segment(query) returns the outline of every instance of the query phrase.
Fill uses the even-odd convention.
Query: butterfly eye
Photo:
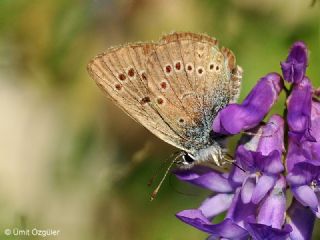
[[[195,161],[189,154],[184,154],[186,155],[182,155],[184,156],[182,157],[184,161],[185,166],[186,165],[191,164]]]
[[[220,68],[218,64],[215,68],[215,69],[218,73],[220,70]]]

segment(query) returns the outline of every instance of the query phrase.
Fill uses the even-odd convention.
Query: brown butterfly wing
[[[218,110],[236,98],[240,87],[241,73],[235,64],[235,57],[228,48],[220,50],[217,45],[217,41],[209,36],[190,33],[174,33],[163,37],[159,43],[134,44],[112,49],[98,56],[91,61],[88,66],[89,73],[96,82],[111,99],[130,116],[144,126],[161,139],[179,148],[192,153],[209,143],[209,134],[211,127],[211,123]]]
[[[173,130],[171,126],[164,121],[159,113],[153,102],[155,98],[154,94],[148,87],[148,76],[145,65],[146,61],[146,58],[151,50],[153,44],[135,44],[111,49],[105,53],[99,55],[90,61],[87,68],[90,75],[102,90],[112,101],[132,118],[143,125],[154,134],[165,141],[179,148],[182,148],[178,143],[181,137]]]
[[[155,48],[164,45],[166,50],[171,57],[166,59],[167,62],[176,62],[181,60],[184,66],[182,72],[176,79],[172,79],[175,83],[174,87],[177,86],[174,90],[177,94],[179,98],[183,98],[182,107],[192,109],[195,111],[190,113],[193,121],[195,125],[187,119],[186,124],[188,132],[185,134],[192,137],[186,144],[187,148],[193,148],[197,150],[204,148],[210,144],[209,138],[212,122],[218,111],[229,103],[236,101],[240,90],[240,83],[242,75],[241,68],[237,66],[234,54],[226,48],[219,49],[217,40],[206,35],[182,32],[184,33],[174,33],[163,37],[160,46],[155,45]],[[162,48],[159,52],[163,53]]]

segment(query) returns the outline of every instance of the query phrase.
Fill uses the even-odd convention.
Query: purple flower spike
[[[314,137],[310,134],[311,122],[311,117],[312,95],[312,87],[310,82],[308,78],[304,78],[303,81],[293,87],[291,94],[288,99],[287,103],[288,109],[288,113],[287,118],[289,126],[290,134],[291,138],[297,139],[295,140],[299,142],[303,136],[309,141],[315,141]]]
[[[295,42],[292,47],[286,60],[287,61],[281,62],[281,66],[283,74],[285,80],[291,83],[300,83],[305,75],[307,66],[308,64],[308,52],[306,46],[303,42]]]
[[[236,134],[244,130],[250,129],[258,125],[262,120],[268,112],[277,99],[279,94],[283,88],[283,81],[278,73],[271,73],[260,79],[260,80],[243,102],[242,104],[231,104],[219,112],[213,123],[213,131],[218,133],[227,135],[232,134]]]
[[[250,133],[246,132],[242,135],[233,154],[235,162],[230,171],[225,173],[206,167],[194,167],[188,170],[178,170],[175,175],[181,180],[215,191],[196,209],[186,210],[176,214],[179,219],[209,234],[208,240],[228,240],[232,239],[243,240],[251,239],[258,240],[294,240],[311,239],[314,225],[316,218],[320,218],[320,88],[312,87],[311,82],[305,74],[308,62],[307,49],[303,42],[297,42],[292,46],[286,61],[281,63],[284,79],[289,82],[293,83],[290,88],[286,90],[286,101],[281,111],[283,117],[276,114],[271,116],[266,124],[264,118],[269,112],[284,87],[283,79],[276,73],[270,73],[261,79],[246,98],[242,104],[230,104],[220,111],[214,120],[212,130],[220,135],[233,135],[249,129]],[[293,196],[291,206],[287,207],[287,195]],[[214,225],[211,220],[217,221],[223,213],[224,220]]]
[[[300,204],[297,200],[293,199],[292,203],[287,212],[286,222],[291,225],[292,229],[293,229],[291,233],[290,234],[290,239],[311,239],[315,220],[315,216],[312,211],[308,208],[307,208]]]

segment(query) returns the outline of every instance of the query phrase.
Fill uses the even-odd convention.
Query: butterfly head
[[[206,147],[199,150],[197,150],[192,153],[184,151],[180,152],[180,153],[176,159],[175,162],[178,168],[186,169],[190,169],[191,168],[195,165],[203,163],[210,162],[217,166],[219,166],[223,165],[225,161],[226,149],[217,142],[213,142],[211,145]]]
[[[187,169],[192,168],[194,165],[196,161],[195,157],[191,154],[184,151],[180,153],[180,158],[177,159],[176,162],[175,162],[178,168]]]

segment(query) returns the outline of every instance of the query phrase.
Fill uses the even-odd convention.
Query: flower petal
[[[199,208],[199,210],[201,210],[203,214],[206,218],[210,219],[221,213],[225,211],[230,207],[234,194],[228,194],[222,193],[206,199],[201,205]]]
[[[320,174],[320,162],[312,161],[308,161],[310,162],[300,162],[295,164],[293,168],[289,173],[287,177],[287,180],[290,186],[295,187],[303,185],[310,185],[313,180],[318,181]]]
[[[291,205],[287,211],[287,213],[286,222],[291,225],[291,226],[293,230],[290,234],[290,239],[294,240],[305,239],[311,239],[312,237],[312,233],[315,221],[315,216],[312,211],[308,208],[304,207],[300,202],[294,199],[293,200],[291,204]]]
[[[210,230],[210,231],[212,235],[214,235],[218,237],[229,239],[238,239],[236,240],[246,237],[248,237],[248,231],[234,223],[233,221],[229,219],[226,219],[224,220],[218,224],[212,224],[209,226],[206,227]]]
[[[242,137],[236,151],[236,159],[244,169],[252,173],[260,171],[270,174],[277,174],[283,171],[284,167],[282,161],[283,143],[283,121],[281,117],[273,114],[266,126],[260,126],[258,130],[256,135],[248,139],[247,137]]]
[[[213,236],[226,238],[231,239],[237,239],[237,237],[242,237],[247,236],[247,231],[236,224],[230,219],[226,219],[220,223],[218,224],[213,224],[207,220],[200,210],[194,209],[190,209],[192,210],[185,210],[176,214],[177,218],[178,218],[184,222],[198,229],[208,233],[212,234]]]
[[[314,136],[317,141],[320,142],[320,102],[314,101],[312,101],[311,112],[311,132],[312,136]]]
[[[288,147],[288,151],[286,161],[287,168],[289,172],[292,171],[293,167],[298,163],[300,162],[304,162],[308,160],[305,155],[304,152],[304,150],[299,142],[295,141],[294,138],[290,137],[290,134],[289,136]]]
[[[251,199],[253,203],[258,204],[265,196],[269,191],[274,186],[276,182],[276,178],[275,176],[263,175],[258,179],[258,181],[252,195],[252,199]]]
[[[283,171],[284,169],[284,167],[282,161],[282,156],[280,152],[276,150],[272,151],[267,157],[264,162],[263,172],[265,172],[271,174],[277,174]]]
[[[281,153],[284,149],[284,144],[283,140],[284,136],[284,121],[282,117],[278,115],[272,115],[266,125],[262,127],[262,131],[261,136],[259,140],[258,145],[256,150],[260,152],[264,155],[269,155],[272,151],[276,150]]]
[[[250,202],[252,197],[253,192],[255,188],[256,184],[255,176],[249,176],[245,181],[242,187],[241,194],[241,199],[244,204],[246,204]]]
[[[174,172],[178,179],[182,180],[207,189],[211,190],[215,192],[232,192],[233,190],[232,186],[229,184],[228,177],[223,175],[221,173],[210,168],[202,167],[198,166],[191,169],[185,170],[181,169],[177,170]]]
[[[198,229],[206,232],[211,233],[211,231],[207,229],[208,224],[210,227],[211,223],[211,222],[204,216],[200,210],[196,209],[190,209],[188,210],[184,210],[176,214],[176,217],[180,219],[182,221]]]
[[[263,172],[271,174],[277,174],[283,171],[284,169],[284,167],[281,160],[281,154],[279,151],[275,150],[268,155],[263,158],[260,158],[260,160],[259,165],[260,165]]]
[[[243,170],[236,166],[233,166],[229,175],[229,182],[233,187],[235,189],[240,186],[242,186],[243,181],[246,179],[247,173],[243,171]],[[238,165],[242,165],[237,161],[236,164]]]
[[[251,202],[250,202],[246,204],[242,201],[241,194],[241,188],[238,188],[235,192],[235,194],[233,200],[227,213],[226,218],[229,218],[242,227],[244,226],[244,222],[247,217],[255,214],[257,206]]]
[[[247,150],[245,147],[245,145],[239,145],[236,150],[236,159],[244,169],[245,170],[251,173],[253,173],[259,170],[253,155],[253,151]]]
[[[283,88],[283,82],[280,76],[275,73],[271,73],[260,79],[260,80],[243,102],[242,104],[231,104],[226,107],[219,112],[213,123],[213,131],[218,133],[225,134],[236,134],[244,130],[250,129],[254,127],[260,123],[264,117],[269,111],[272,106],[276,101],[280,92]]]
[[[310,134],[311,120],[311,115],[312,93],[312,87],[309,79],[306,77],[298,84],[294,85],[290,95],[287,101],[287,107],[288,111],[287,118],[289,129],[293,134],[290,136],[295,137],[296,141],[300,141],[303,136],[309,141],[315,141],[314,137]]]
[[[291,171],[295,165],[300,162],[304,162],[312,160],[320,161],[320,103],[312,100],[311,117],[311,124],[310,133],[314,138],[316,142],[307,140],[309,139],[301,138],[301,134],[295,134],[292,132],[289,133],[289,144],[287,158],[286,162],[288,170]],[[297,141],[297,139],[300,140],[301,141]]]
[[[259,172],[261,171],[265,173],[272,174],[277,174],[283,171],[284,167],[281,160],[281,153],[277,150],[272,151],[268,155],[264,155],[260,152],[251,151],[246,149],[244,145],[239,145],[236,151],[236,159],[241,163],[240,165],[246,170],[252,173]]]
[[[289,54],[286,60],[287,61],[282,62],[281,65],[282,70],[283,74],[285,80],[292,83],[297,83],[301,82],[305,74],[307,65],[308,63],[308,53],[306,45],[302,42],[301,41],[294,43],[290,50]]]
[[[291,226],[289,225],[285,225],[283,229],[271,228],[273,227],[269,226],[263,224],[247,222],[245,225],[251,237],[256,240],[264,240],[268,239],[277,240],[286,240],[289,234],[292,230]]]
[[[267,197],[260,206],[260,209],[257,218],[257,223],[262,224],[269,226],[273,227],[271,228],[281,229],[284,222],[285,213],[286,209],[286,201],[285,192],[286,184],[285,179],[281,174],[273,189]]]
[[[306,185],[301,185],[303,186],[295,187],[291,188],[293,194],[296,199],[303,205],[309,207],[314,211],[317,211],[318,205],[318,200],[316,195],[312,189],[312,188]]]
[[[230,239],[224,238],[219,237],[213,235],[209,236],[206,240],[228,240]],[[248,234],[245,235],[241,237],[238,237],[235,239],[240,240],[248,240]]]

